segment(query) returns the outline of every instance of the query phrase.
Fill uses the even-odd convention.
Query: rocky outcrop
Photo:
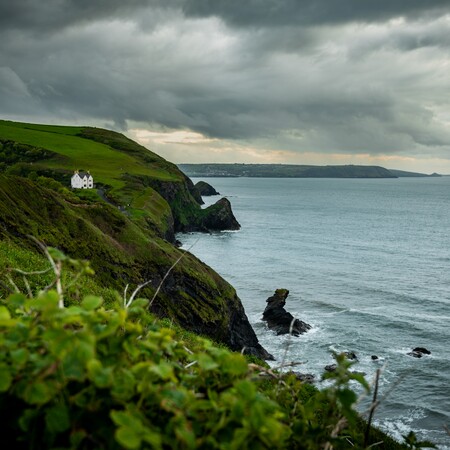
[[[263,320],[267,322],[268,328],[274,330],[278,335],[285,334],[290,334],[297,336],[304,333],[310,329],[310,325],[300,320],[295,318],[288,312],[284,308],[289,291],[285,289],[277,289],[274,295],[267,299],[267,305],[263,314]]]
[[[304,383],[310,384],[314,384],[316,380],[315,379],[315,375],[313,374],[307,373],[303,373],[292,371],[286,373],[288,375],[292,374],[293,375],[300,381]]]
[[[233,214],[229,200],[225,198],[222,198],[213,205],[203,210],[203,213],[200,222],[200,226],[207,230],[240,230],[240,225]]]
[[[200,181],[195,184],[195,187],[201,196],[211,196],[220,195],[220,193],[215,190],[215,188],[206,182],[202,181]]]
[[[420,358],[424,355],[430,355],[431,353],[432,352],[427,349],[422,347],[416,347],[410,352],[406,354],[409,356],[411,356],[416,358]]]
[[[357,361],[358,359],[357,355],[353,352],[351,351],[348,351],[344,352],[345,357],[349,360],[353,361]]]

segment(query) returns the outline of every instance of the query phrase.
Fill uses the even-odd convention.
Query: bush
[[[2,439],[17,448],[139,448],[143,445],[153,448],[226,448],[251,446],[255,448],[274,447],[286,442],[290,432],[276,403],[261,394],[248,378],[248,366],[244,357],[213,346],[208,341],[199,339],[203,351],[193,353],[180,341],[176,341],[173,330],[158,326],[145,311],[146,301],[138,300],[127,310],[118,306],[108,311],[103,308],[99,297],[86,297],[78,307],[58,308],[59,295],[51,290],[30,300],[22,294],[11,295],[0,308],[1,348],[0,377],[0,412],[4,429]]]
[[[56,291],[43,291],[31,298],[19,292],[0,300],[0,418],[2,425],[2,441],[5,448],[32,449],[96,449],[100,448],[207,449],[343,449],[364,447],[364,430],[354,407],[356,396],[348,386],[351,379],[368,388],[364,378],[349,371],[350,364],[342,354],[337,357],[337,370],[328,376],[334,380],[333,386],[320,391],[309,385],[301,383],[293,374],[282,374],[247,360],[243,355],[229,351],[170,324],[167,320],[159,321],[147,312],[148,301],[143,299],[116,300],[113,306],[106,309],[100,297],[87,296],[77,305],[64,307],[61,288]],[[49,257],[56,265],[67,262],[67,257],[53,249],[48,250]],[[422,444],[409,435],[408,448],[419,448]],[[389,441],[389,448],[406,448]]]

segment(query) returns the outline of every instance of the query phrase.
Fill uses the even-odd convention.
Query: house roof
[[[93,176],[88,172],[84,172],[80,171],[81,172],[76,172],[74,175],[78,174],[81,178],[88,177],[88,178]]]

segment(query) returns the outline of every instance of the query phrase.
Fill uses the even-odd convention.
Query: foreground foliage
[[[318,449],[366,448],[376,441],[379,448],[419,448],[425,446],[410,434],[406,439],[407,447],[399,444],[373,428],[371,439],[367,439],[367,427],[353,408],[357,399],[349,383],[356,382],[369,389],[363,377],[350,371],[351,363],[342,355],[337,355],[337,371],[326,376],[334,382],[327,389],[319,390],[298,380],[295,374],[282,374],[269,368],[263,362],[235,353],[173,325],[168,319],[159,320],[147,312],[148,300],[135,298],[136,290],[129,298],[117,299],[106,307],[102,297],[87,295],[77,304],[65,307],[60,267],[76,267],[80,275],[90,272],[89,263],[73,261],[55,249],[47,249],[47,255],[55,271],[57,290],[43,290],[37,294],[17,292],[0,301],[0,415],[3,445],[7,448],[32,449],[97,449],[101,448],[206,449]]]
[[[19,293],[11,295],[0,307],[0,412],[3,428],[2,440],[8,447],[19,448],[211,448],[348,448],[350,442],[357,448],[361,447],[362,434],[356,431],[358,418],[352,407],[356,396],[348,387],[348,379],[358,377],[348,371],[346,362],[340,358],[334,385],[322,392],[301,383],[293,376],[267,378],[267,369],[248,362],[242,355],[215,346],[209,341],[190,335],[183,341],[175,329],[161,325],[145,311],[147,300],[135,300],[128,309],[118,304],[113,309],[105,310],[100,297],[86,296],[79,306],[58,307],[59,295],[53,290],[30,299]]]

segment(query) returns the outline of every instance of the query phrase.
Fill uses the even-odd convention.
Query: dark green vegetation
[[[350,379],[368,388],[362,376],[349,372],[349,362],[338,356],[338,370],[330,376],[335,383],[321,392],[291,376],[271,371],[253,355],[268,356],[259,345],[233,288],[211,269],[190,254],[182,252],[169,242],[175,229],[210,226],[208,221],[224,222],[230,203],[224,198],[205,213],[200,210],[199,199],[189,180],[174,166],[121,135],[104,130],[5,123],[0,124],[0,138],[4,164],[0,178],[0,413],[4,447],[21,449],[74,448],[236,449],[280,448],[299,449],[367,447],[372,443],[382,441],[378,448],[393,449],[404,448],[373,428],[366,439],[366,425],[352,408],[357,397],[349,387]],[[72,191],[67,188],[72,169],[90,169],[102,191]],[[139,293],[147,299],[133,299],[135,287],[149,282]],[[248,349],[246,357],[229,351],[223,345],[235,350]],[[59,249],[40,249],[35,239]],[[213,337],[215,344],[186,330]]]
[[[177,323],[197,333],[210,336],[236,350],[247,347],[248,351],[262,357],[268,356],[259,344],[234,289],[216,273],[192,255],[176,248],[171,242],[175,231],[186,229],[204,229],[223,224],[221,215],[229,205],[221,202],[203,211],[198,202],[200,198],[189,179],[172,164],[123,136],[106,130],[20,124],[0,121],[0,144],[5,155],[10,155],[0,177],[0,245],[4,251],[0,253],[0,297],[4,298],[17,287],[25,288],[22,275],[13,268],[35,271],[48,266],[31,236],[47,245],[57,247],[73,258],[89,260],[96,274],[94,281],[82,278],[71,288],[70,297],[74,302],[88,292],[104,296],[109,302],[114,291],[122,292],[128,284],[133,291],[140,284],[148,282],[142,293],[151,299],[166,275],[157,298],[148,308],[160,317],[169,317]],[[70,178],[74,169],[90,169],[97,187],[101,187],[101,196],[95,191],[69,190]],[[49,282],[45,275],[36,275],[33,293],[47,286]]]
[[[349,372],[350,364],[343,355],[337,357],[338,369],[327,377],[333,380],[332,386],[321,391],[301,382],[293,375],[283,375],[253,363],[240,354],[231,352],[189,333],[167,321],[159,321],[147,312],[148,300],[137,299],[126,305],[119,299],[105,308],[100,297],[86,296],[76,306],[58,307],[61,298],[56,291],[48,291],[31,298],[18,292],[0,301],[0,419],[2,423],[2,441],[5,448],[30,449],[137,449],[141,448],[164,449],[326,449],[368,448],[373,442],[381,449],[420,448],[415,443],[408,447],[400,445],[373,428],[365,437],[366,426],[353,409],[357,395],[348,387],[351,379],[368,388],[362,376]],[[63,255],[54,262],[68,262]]]
[[[194,177],[236,177],[301,178],[395,178],[399,176],[384,168],[377,166],[364,166],[352,165],[330,166],[293,165],[287,164],[182,164],[178,166],[189,176]]]
[[[204,219],[210,220],[208,209],[204,210],[200,209],[201,197],[190,180],[173,164],[120,134],[107,130],[91,128],[52,126],[0,121],[0,171],[7,174],[36,177],[35,175],[50,177],[60,182],[66,187],[70,187],[70,178],[74,170],[90,170],[94,178],[95,184],[104,191],[106,198],[157,235],[172,240],[175,231],[205,230]]]

